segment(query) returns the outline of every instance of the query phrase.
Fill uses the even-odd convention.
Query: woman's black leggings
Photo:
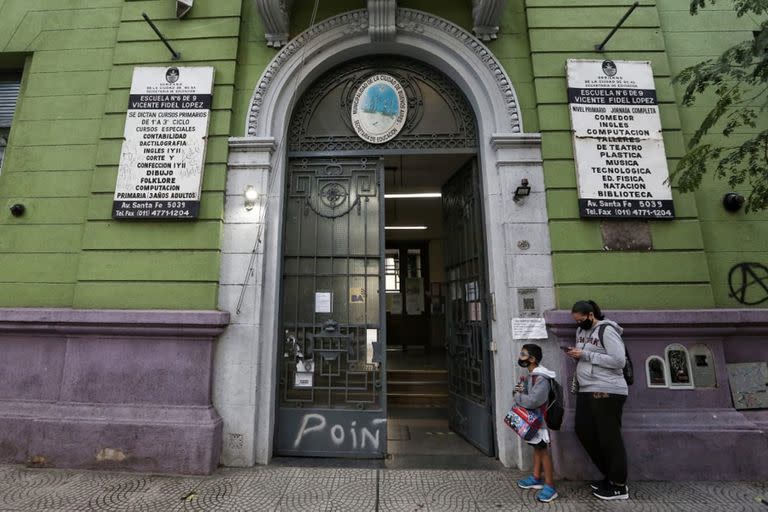
[[[582,445],[599,471],[612,482],[618,484],[625,484],[627,479],[627,456],[621,432],[623,406],[627,396],[602,393],[590,393],[580,392],[577,396],[575,423],[575,431]]]

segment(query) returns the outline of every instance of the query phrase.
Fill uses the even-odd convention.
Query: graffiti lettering
[[[370,445],[371,449],[375,450],[379,448],[380,442],[380,425],[386,423],[386,419],[375,419],[371,421],[371,429],[364,427],[357,428],[357,421],[352,421],[348,428],[340,424],[335,424],[327,429],[328,424],[326,419],[322,414],[314,413],[304,415],[297,435],[293,445],[294,449],[298,448],[306,437],[311,434],[329,435],[331,442],[337,447],[342,447],[348,439],[351,441],[351,449],[355,450],[360,449],[365,449]],[[357,443],[360,438],[360,444]]]
[[[746,305],[758,305],[768,300],[768,268],[760,263],[750,262],[744,262],[733,266],[730,270],[728,278],[730,291],[729,296],[733,298],[740,303]]]

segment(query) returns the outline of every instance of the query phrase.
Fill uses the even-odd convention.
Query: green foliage
[[[747,184],[749,188],[745,211],[768,210],[768,128],[763,124],[768,106],[768,18],[768,0],[731,0],[737,16],[756,15],[763,20],[753,39],[738,44],[728,49],[720,56],[684,69],[674,80],[685,86],[682,104],[689,107],[706,91],[714,91],[716,102],[690,140],[687,153],[679,162],[673,174],[683,192],[693,191],[699,187],[709,165],[715,164],[715,177],[727,180],[731,188]],[[728,140],[739,140],[731,145],[704,142],[704,138],[711,131],[718,131]],[[717,0],[691,0],[690,11],[694,15],[708,4],[714,4]]]

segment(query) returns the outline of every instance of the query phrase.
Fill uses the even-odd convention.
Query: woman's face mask
[[[520,354],[518,361],[519,366],[525,368],[529,367],[530,361],[530,356],[526,353],[524,352]]]
[[[576,318],[573,319],[577,322],[577,326],[583,330],[587,330],[593,327],[594,321],[591,317],[590,319],[590,314],[587,315],[587,316],[580,319]]]

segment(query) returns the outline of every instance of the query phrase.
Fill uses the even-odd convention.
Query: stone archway
[[[443,72],[463,90],[477,116],[480,160],[486,225],[486,239],[496,337],[494,341],[495,414],[498,426],[506,411],[516,373],[516,349],[509,334],[512,317],[517,316],[518,289],[538,289],[539,310],[553,308],[552,275],[539,134],[524,134],[517,100],[511,80],[488,48],[470,33],[448,21],[424,12],[408,9],[396,9],[396,30],[389,37],[372,39],[368,10],[352,11],[324,20],[290,41],[272,60],[255,89],[245,128],[246,137],[231,138],[225,217],[235,221],[225,221],[219,306],[232,312],[233,324],[222,338],[223,342],[248,354],[245,373],[238,367],[238,378],[225,377],[236,368],[217,354],[214,370],[214,403],[225,421],[223,463],[229,465],[249,465],[268,462],[271,456],[275,414],[275,368],[278,346],[279,270],[285,165],[285,145],[291,113],[300,94],[325,71],[346,60],[376,53],[407,56],[425,62]],[[498,428],[497,443],[500,460],[507,466],[521,466],[519,443],[512,433]],[[262,227],[259,216],[241,217],[242,197],[246,184],[256,187],[268,212]],[[255,277],[250,280],[240,313],[234,311],[242,290],[237,281],[248,274],[248,252],[262,232],[253,269]],[[522,179],[527,179],[534,189],[525,204],[511,202],[512,194]],[[242,385],[250,385],[245,405],[229,404],[226,397],[239,393]],[[523,256],[511,236],[529,241],[530,250]],[[536,272],[525,272],[519,260],[536,267]]]

